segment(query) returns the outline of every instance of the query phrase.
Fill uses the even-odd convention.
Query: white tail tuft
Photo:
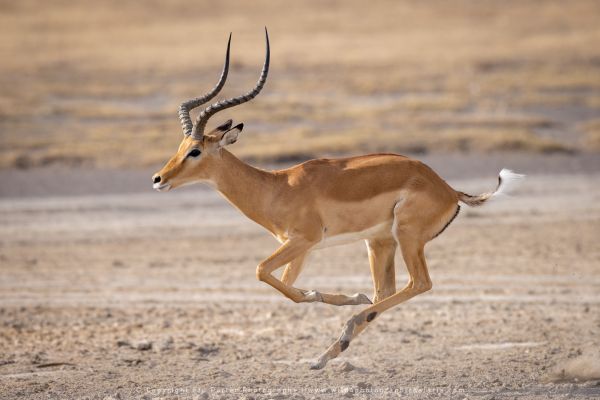
[[[499,174],[499,182],[498,186],[496,190],[492,196],[503,195],[509,194],[510,192],[514,190],[525,177],[525,175],[516,173],[511,170],[504,168]]]
[[[460,201],[470,206],[474,207],[483,205],[487,201],[499,195],[507,195],[526,175],[518,174],[508,169],[502,169],[498,177],[498,184],[495,191],[473,196],[459,191],[456,192]]]

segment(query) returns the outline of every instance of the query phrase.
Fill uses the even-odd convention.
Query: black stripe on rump
[[[434,235],[432,239],[435,238],[445,231],[447,227],[451,224],[458,215],[460,211],[461,208],[460,205],[457,205],[457,208],[455,213],[452,217],[440,231],[435,235]]]

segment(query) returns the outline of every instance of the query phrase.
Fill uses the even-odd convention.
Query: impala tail
[[[506,194],[512,190],[526,175],[518,174],[508,169],[502,169],[498,177],[498,184],[496,188],[493,192],[489,192],[473,196],[459,191],[457,191],[459,200],[469,206],[480,206],[490,199],[499,195]]]

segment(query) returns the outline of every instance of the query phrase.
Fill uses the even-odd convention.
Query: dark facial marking
[[[366,321],[369,322],[370,322],[375,319],[376,315],[377,317],[377,312],[373,312],[367,315],[369,316],[366,317]]]
[[[346,340],[340,342],[341,349],[341,352],[345,351],[348,347],[349,345],[349,341],[344,341]]]

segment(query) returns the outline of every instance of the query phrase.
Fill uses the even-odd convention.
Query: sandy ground
[[[307,367],[340,333],[342,324],[362,306],[337,307],[320,304],[294,304],[255,279],[255,265],[277,247],[276,241],[207,188],[193,187],[165,194],[143,191],[128,193],[118,185],[108,186],[105,194],[63,194],[71,181],[64,171],[3,173],[3,177],[21,178],[20,195],[4,186],[0,200],[0,398],[147,398],[272,398],[276,399],[347,398],[600,398],[600,247],[597,240],[600,234],[600,168],[592,162],[586,173],[532,174],[515,196],[476,210],[466,208],[444,234],[428,245],[427,254],[434,290],[386,312],[342,356],[318,372]],[[372,294],[365,244],[358,243],[314,252],[296,286],[307,289]],[[486,172],[493,166],[482,163],[482,168],[459,179],[463,165],[441,172],[455,188],[476,193],[494,186],[495,176]],[[122,173],[116,181],[148,180],[149,172]],[[396,255],[398,286],[406,280],[405,267]],[[52,189],[40,194],[37,181],[54,178]],[[88,190],[102,175],[103,171],[87,171]]]

